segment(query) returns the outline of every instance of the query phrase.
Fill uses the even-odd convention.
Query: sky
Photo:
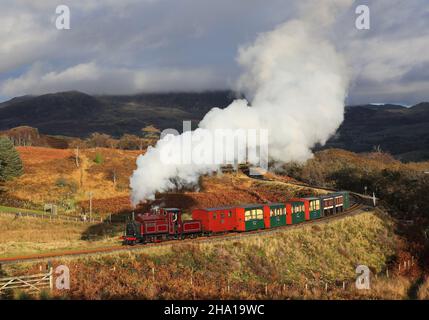
[[[77,90],[91,94],[132,94],[146,92],[197,91],[224,89],[234,89],[242,71],[237,60],[239,49],[253,42],[258,35],[301,15],[323,11],[335,21],[326,31],[327,36],[346,60],[350,75],[350,84],[346,104],[377,103],[397,103],[409,105],[429,100],[429,6],[428,0],[374,0],[370,1],[336,0],[155,0],[0,0],[0,101],[27,94],[35,95],[60,91]],[[70,30],[57,30],[55,8],[62,3],[70,7]],[[367,4],[370,10],[370,30],[358,30],[355,25],[357,5]],[[339,7],[331,3],[343,3]]]

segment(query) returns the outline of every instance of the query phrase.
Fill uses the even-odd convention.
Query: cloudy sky
[[[351,81],[347,103],[388,102],[410,104],[429,100],[429,4],[427,0],[318,0],[150,0],[0,0],[0,101],[24,94],[39,94],[69,90],[78,90],[93,94],[129,94],[141,92],[186,91],[233,88],[241,72],[236,60],[238,48],[254,41],[258,33],[269,31],[285,21],[298,18],[302,14],[303,2],[307,2],[307,13],[326,11],[327,15],[335,17],[335,22],[326,33],[347,60]],[[367,3],[371,11],[371,30],[358,30],[355,26],[356,6]],[[56,5],[67,4],[71,11],[71,30],[56,30]],[[331,2],[342,2],[341,9],[335,10]]]

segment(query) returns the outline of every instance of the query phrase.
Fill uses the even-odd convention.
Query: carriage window
[[[213,213],[213,219],[215,220],[217,216],[216,213]]]
[[[232,217],[232,211],[229,211],[228,213],[228,217]]]
[[[275,215],[275,213],[274,209],[270,209],[270,215],[271,217]]]
[[[256,214],[255,218],[259,219],[263,219],[263,210],[261,209],[257,209],[256,211],[255,209],[255,214]]]
[[[246,210],[245,213],[245,221],[247,221],[251,219],[251,211],[250,210]]]
[[[224,219],[225,218],[225,214],[223,212],[221,215],[221,219]]]

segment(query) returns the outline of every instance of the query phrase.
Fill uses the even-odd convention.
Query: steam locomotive
[[[213,208],[196,209],[192,210],[192,220],[182,220],[182,210],[177,208],[156,208],[144,214],[139,214],[131,221],[127,222],[123,241],[124,245],[134,245],[138,243],[150,243],[176,239],[193,238],[231,232],[246,232],[263,229],[267,229],[296,224],[306,221],[337,214],[346,210],[350,207],[350,195],[348,191],[341,191],[320,196],[300,198],[294,198],[285,203],[246,204]]]

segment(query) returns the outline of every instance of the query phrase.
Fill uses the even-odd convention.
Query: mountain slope
[[[212,107],[224,108],[232,102],[238,95],[230,91],[214,91],[199,93],[181,93],[147,94],[128,96],[92,96],[78,92],[67,92],[43,95],[37,97],[29,96],[19,97],[0,104],[0,131],[23,125],[38,128],[41,134],[86,137],[94,132],[103,132],[117,137],[125,133],[139,134],[142,128],[151,124],[161,129],[172,128],[182,131],[182,120],[191,120],[194,127]],[[346,107],[345,119],[335,136],[330,139],[325,147],[334,147],[359,152],[371,151],[376,146],[404,160],[414,160],[429,159],[429,103],[424,102],[409,108],[393,104],[379,105],[363,105]]]
[[[130,96],[92,96],[78,92],[65,92],[34,97],[27,96],[16,98],[0,104],[0,131],[20,126],[29,126],[37,128],[44,134],[85,137],[94,132],[102,132],[116,136],[126,133],[139,133],[141,129],[150,123],[162,129],[169,128],[182,129],[182,120],[193,120],[195,126],[212,107],[226,107],[235,99],[235,93],[228,91],[219,91],[217,92],[189,93],[149,94]]]
[[[371,150],[378,147],[393,154],[397,157],[406,160],[412,160],[429,159],[429,103],[421,103],[410,108],[388,105],[375,107],[371,105],[365,106],[346,107],[345,119],[335,136],[328,142],[327,146],[340,148],[350,150],[356,152],[363,152]]]

